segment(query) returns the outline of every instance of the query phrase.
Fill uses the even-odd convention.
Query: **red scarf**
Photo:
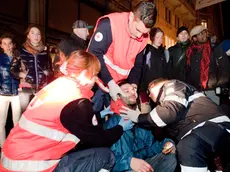
[[[186,53],[187,59],[187,65],[190,66],[190,64],[191,56],[196,52],[202,51],[202,56],[200,66],[200,83],[201,87],[205,89],[207,86],[208,81],[209,77],[210,57],[211,59],[211,48],[209,40],[207,43],[203,44],[192,44],[188,49]]]

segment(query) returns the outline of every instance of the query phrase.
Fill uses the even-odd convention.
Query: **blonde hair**
[[[149,83],[148,88],[149,89],[150,89],[158,85],[167,81],[169,80],[164,78],[159,78],[157,79],[156,79]]]
[[[99,61],[97,57],[92,54],[82,50],[78,50],[73,52],[72,52],[67,61],[66,72],[67,70],[68,75],[74,74],[75,75],[79,75],[83,70],[87,70],[87,75],[88,77],[92,77],[96,75],[100,72],[101,66]]]

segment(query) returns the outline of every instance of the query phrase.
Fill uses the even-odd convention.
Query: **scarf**
[[[32,45],[30,41],[29,40],[28,38],[25,43],[23,45],[27,51],[34,55],[36,55],[43,51],[44,49],[45,51],[45,46],[43,44],[41,40],[39,43],[40,44],[36,46]]]
[[[209,40],[207,43],[201,44],[192,44],[188,49],[186,53],[187,59],[187,65],[190,66],[190,63],[191,57],[195,52],[199,52],[202,51],[202,56],[200,66],[200,83],[201,87],[205,89],[207,86],[207,84],[209,76],[210,59],[211,53],[211,48]]]

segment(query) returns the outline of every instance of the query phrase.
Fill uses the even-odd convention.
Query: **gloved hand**
[[[108,85],[109,89],[109,93],[112,99],[115,101],[117,100],[117,95],[119,94],[124,97],[126,97],[125,93],[124,93],[120,87],[116,84],[114,80],[110,80],[112,81],[109,81]]]
[[[138,108],[135,110],[133,110],[127,107],[123,106],[122,107],[121,111],[120,109],[121,116],[125,117],[130,119],[131,121],[136,122],[138,121],[138,118],[141,113],[139,109]]]
[[[118,124],[119,126],[120,124],[123,128],[123,131],[125,131],[129,130],[133,128],[134,124],[131,120],[128,120],[123,117],[122,116]]]
[[[101,119],[102,118],[103,118],[108,115],[111,114],[115,113],[114,112],[110,110],[110,106],[108,106],[108,107],[100,112]]]

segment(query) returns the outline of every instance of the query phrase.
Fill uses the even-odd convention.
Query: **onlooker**
[[[111,148],[115,156],[116,161],[112,171],[120,172],[123,171],[129,171],[131,170],[139,172],[140,171],[144,171],[151,172],[149,171],[162,172],[174,172],[177,163],[176,160],[175,149],[174,142],[170,139],[166,139],[159,141],[153,136],[151,131],[141,128],[136,125],[133,129],[125,131],[121,137]],[[120,97],[121,101],[125,104],[132,109],[137,109],[137,94],[135,89],[125,79],[119,83],[120,88],[124,91],[126,97]],[[105,128],[108,129],[113,127],[117,125],[122,117],[118,114],[114,114],[108,118],[105,124]],[[104,117],[105,115],[112,114],[108,109],[108,108],[101,112],[101,116]]]
[[[185,27],[185,26],[181,26],[183,27],[178,28],[177,35],[177,43],[173,46],[168,49],[169,51],[170,56],[169,65],[169,75],[171,79],[176,79],[187,82],[186,81],[186,51],[190,44],[188,28]]]
[[[14,45],[13,41],[12,36],[8,34],[5,34],[1,36],[0,41],[0,47],[2,48],[3,52],[4,53],[0,55],[0,106],[1,104],[0,111],[0,150],[3,145],[6,136],[5,131],[5,125],[6,123],[9,106],[9,104],[11,104],[12,112],[12,117],[14,126],[16,125],[20,118],[21,113],[21,109],[20,104],[18,93],[19,83],[19,81],[12,76],[10,72],[10,66],[13,56],[15,56],[14,51]]]
[[[162,45],[164,37],[164,33],[162,29],[161,29],[157,27],[150,30],[150,38],[152,42],[151,46],[148,44],[145,49],[145,56],[144,65],[141,78],[140,81],[140,89],[141,111],[147,113],[150,109],[151,111],[151,107],[148,106],[150,101],[146,93],[146,91],[148,88],[149,83],[153,80],[159,78],[168,78],[168,59],[169,61],[168,51]]]
[[[26,66],[28,72],[26,76],[25,77],[25,82],[19,84],[22,90],[20,93],[19,93],[22,111],[23,112],[24,112],[27,106],[34,95],[37,92],[51,81],[51,80],[53,76],[51,59],[48,54],[45,47],[42,42],[42,37],[40,29],[36,26],[29,26],[26,31],[27,38],[26,41],[20,51],[20,59],[22,63]],[[17,78],[21,78],[20,73],[20,68],[21,64],[19,60],[15,60],[12,64],[11,69],[12,74]]]
[[[65,56],[69,56],[73,51],[80,50],[86,50],[87,46],[87,39],[89,35],[89,31],[88,30],[93,28],[93,26],[89,26],[86,22],[81,20],[76,20],[78,21],[74,22],[72,28],[73,28],[73,32],[72,33],[68,38],[61,41],[58,47],[59,50],[64,53]]]
[[[190,35],[192,40],[192,44],[188,49],[186,54],[187,60],[187,82],[192,85],[196,87],[199,91],[204,91],[206,95],[219,105],[219,98],[215,94],[215,90],[217,86],[222,86],[227,84],[230,72],[230,66],[228,61],[227,56],[223,51],[222,47],[218,46],[212,49],[210,42],[208,38],[207,29],[202,25],[198,25],[191,30]]]
[[[86,22],[81,20],[77,20],[77,21],[73,23],[72,29],[73,29],[72,33],[67,39],[63,39],[59,44],[58,47],[59,53],[57,54],[56,55],[53,62],[54,70],[54,75],[58,77],[60,70],[60,66],[64,63],[62,62],[66,61],[72,52],[78,50],[86,50],[88,42],[87,37],[88,39],[89,33],[89,31],[88,30],[93,28],[93,26],[89,26]]]

